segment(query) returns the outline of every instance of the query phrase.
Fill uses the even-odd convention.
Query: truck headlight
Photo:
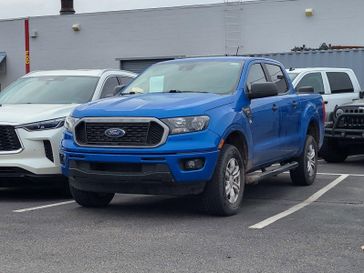
[[[71,117],[73,116],[69,116],[65,119],[64,126],[65,127],[67,131],[72,132],[74,128],[75,125],[79,119],[77,118]]]
[[[65,122],[65,118],[64,117],[62,118],[55,119],[43,121],[32,123],[26,124],[19,126],[18,127],[26,129],[28,131],[39,131],[46,130],[55,129],[63,127],[63,126]]]
[[[343,114],[344,114],[344,110],[340,108],[338,108],[335,113],[335,117],[338,118]]]
[[[179,134],[193,132],[201,131],[207,128],[208,126],[209,121],[209,117],[207,116],[195,116],[191,117],[183,117],[173,118],[163,119],[163,122],[168,126],[170,130],[170,134]]]

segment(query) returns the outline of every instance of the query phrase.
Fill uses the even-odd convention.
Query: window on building
[[[347,93],[354,92],[354,89],[350,78],[348,74],[344,72],[328,72],[327,75],[329,82],[332,94],[343,93]]]
[[[119,84],[118,80],[116,76],[115,76],[108,78],[105,83],[102,90],[101,98],[105,98],[114,96],[115,87],[119,85]]]
[[[267,69],[269,74],[272,81],[273,82],[277,85],[279,94],[280,93],[284,93],[288,91],[288,87],[286,79],[282,70],[280,66],[277,65],[267,64],[265,65]]]
[[[306,86],[310,86],[313,87],[315,93],[324,94],[324,85],[322,77],[322,75],[319,71],[318,73],[311,73],[306,75],[301,79],[296,88],[297,90],[302,87]]]
[[[264,71],[263,70],[261,64],[253,64],[250,69],[247,80],[247,86],[249,93],[251,89],[251,85],[255,83],[262,83],[267,82]]]

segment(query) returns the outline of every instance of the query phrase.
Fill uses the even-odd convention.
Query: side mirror
[[[120,94],[127,86],[128,85],[123,84],[125,85],[119,85],[115,87],[113,94],[113,96],[116,96]]]
[[[279,93],[278,90],[278,88],[276,84],[271,82],[268,82],[264,83],[255,83],[251,85],[251,89],[249,94],[248,92],[248,98],[251,99],[262,98],[266,97],[275,96]]]
[[[360,99],[364,99],[364,91],[360,91],[359,93],[359,97]]]
[[[314,88],[311,86],[303,86],[297,89],[298,93],[314,93]]]

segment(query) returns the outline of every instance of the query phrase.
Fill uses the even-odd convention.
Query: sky
[[[117,10],[147,8],[182,5],[217,3],[225,2],[223,0],[74,0],[75,9],[77,13],[94,12]],[[23,17],[31,16],[52,15],[59,14],[61,0],[0,0],[0,19],[5,19]]]

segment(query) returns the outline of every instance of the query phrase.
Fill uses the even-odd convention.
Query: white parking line
[[[331,173],[319,172],[316,174],[320,175],[331,176],[340,176],[344,175],[356,177],[364,177],[364,174],[354,174],[338,173]],[[284,173],[284,174],[288,174],[291,172],[287,171],[285,172]],[[258,171],[256,172],[260,172],[262,171]]]
[[[351,174],[335,173],[317,173],[317,174],[321,175],[325,175],[340,176],[345,175],[349,176],[358,177],[364,177],[364,174]]]
[[[59,206],[75,203],[75,201],[64,201],[66,202],[61,202],[47,205],[34,207],[30,208],[21,209],[15,210],[12,211],[18,213],[19,213],[31,211],[43,209]]]
[[[304,201],[294,206],[289,209],[264,220],[256,224],[249,227],[249,229],[260,229],[264,228],[273,223],[285,217],[290,215],[307,206],[314,202],[324,194],[331,189],[350,176],[347,174],[345,174],[340,176],[336,179],[314,194]]]

